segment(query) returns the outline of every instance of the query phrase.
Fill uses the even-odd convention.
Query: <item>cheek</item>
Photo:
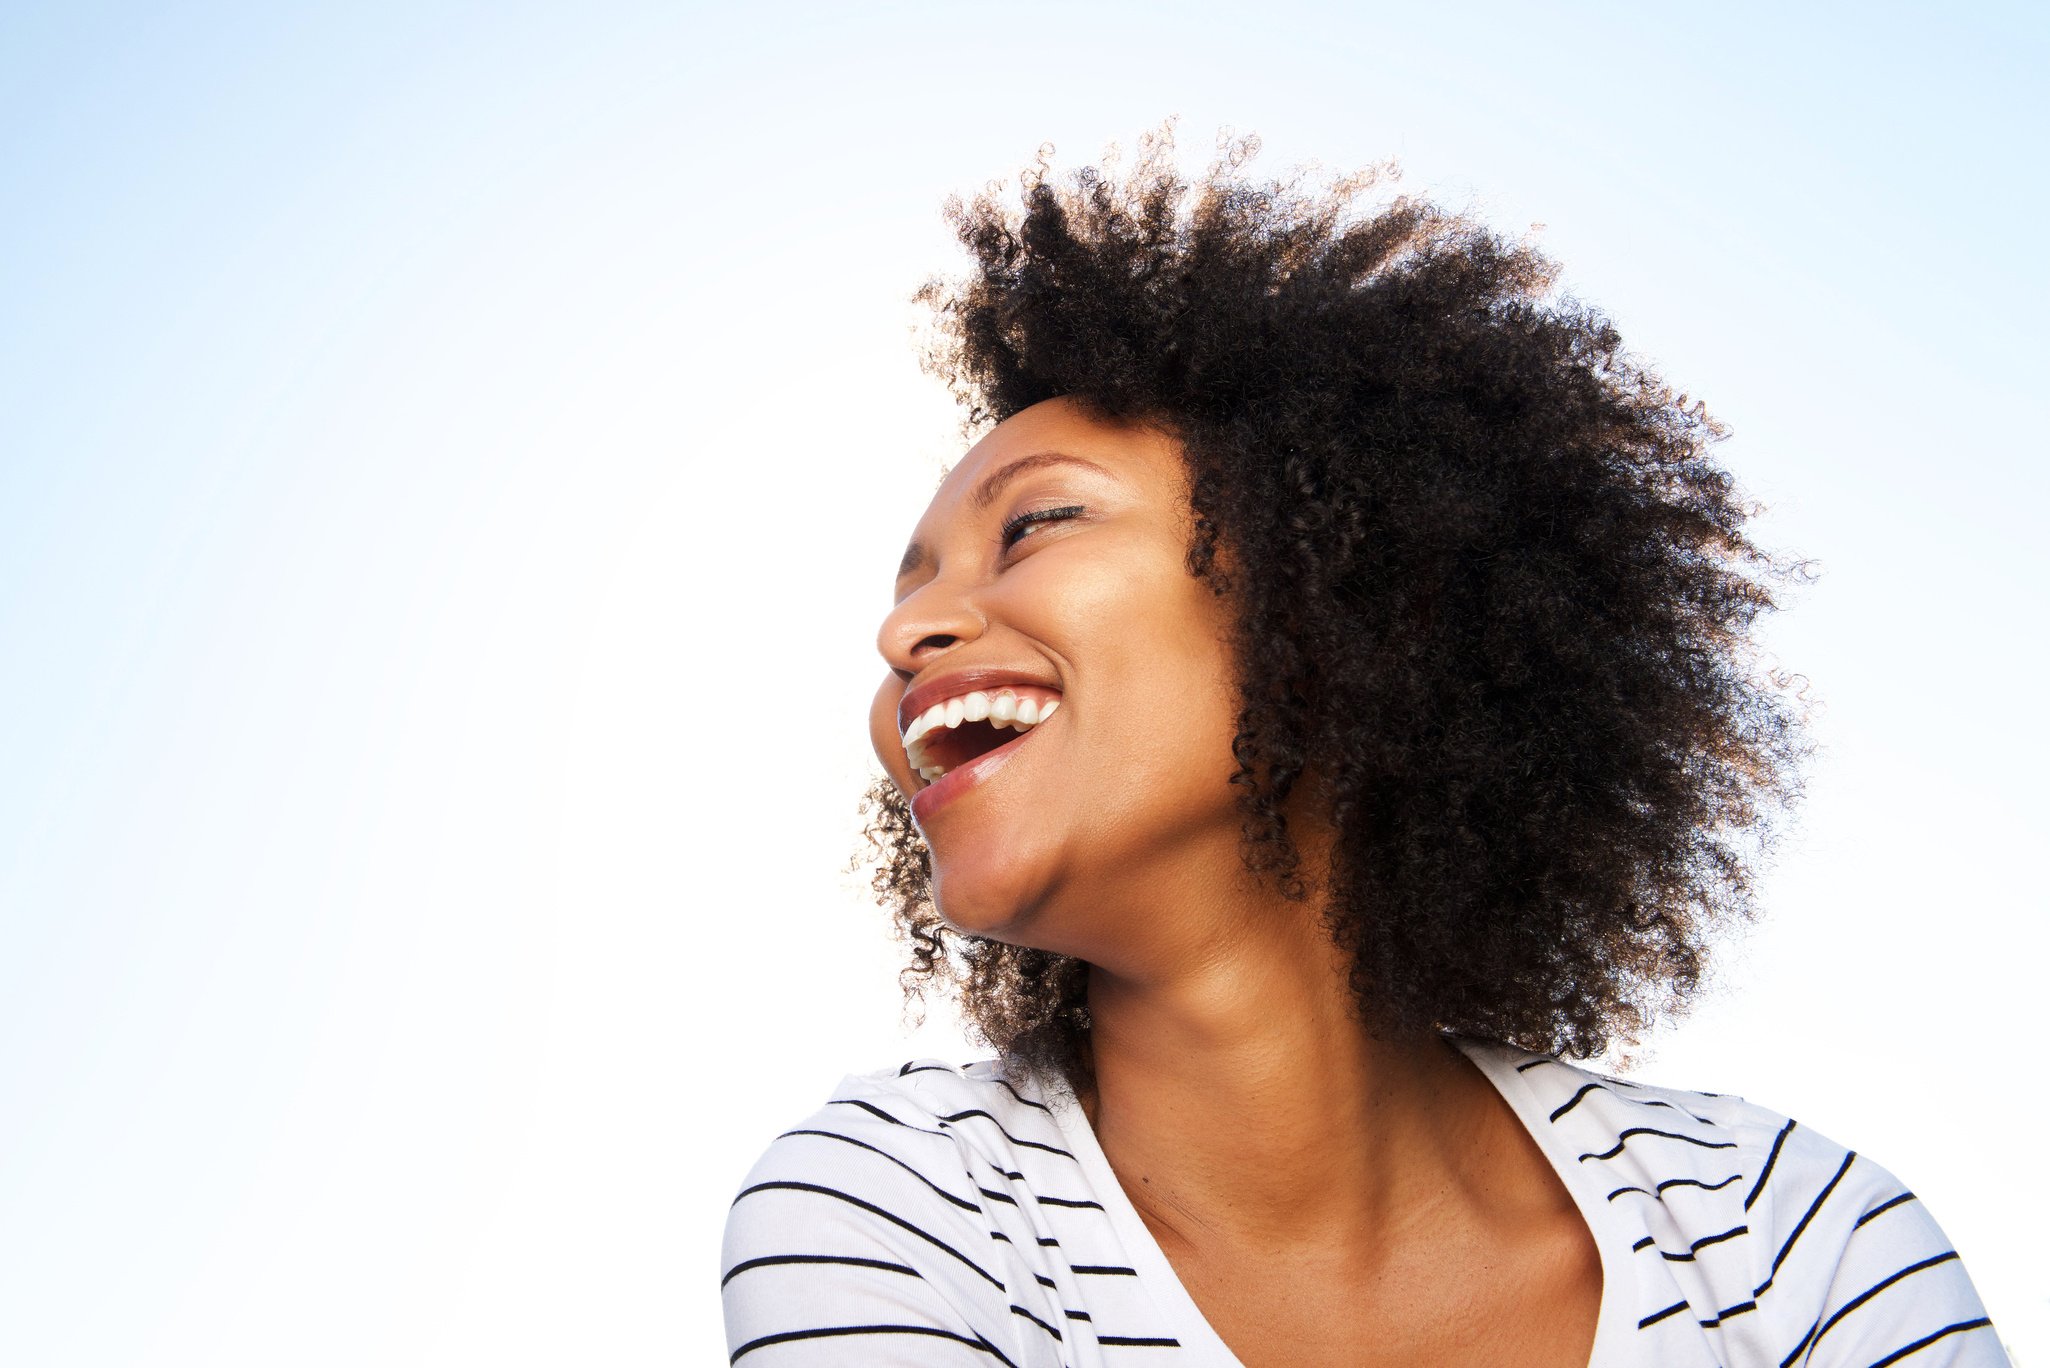
[[[1231,751],[1236,728],[1239,700],[1228,627],[1205,588],[1194,586],[1201,600],[1186,592],[1163,604],[1134,648],[1131,665],[1160,696],[1173,702],[1161,711],[1172,720],[1159,739],[1168,750],[1177,753],[1184,765],[1206,774],[1215,773],[1226,783],[1234,766]]]
[[[1087,732],[1089,754],[1120,777],[1107,791],[1121,808],[1229,806],[1236,798],[1228,780],[1236,766],[1231,753],[1239,706],[1226,609],[1177,565],[1143,574],[1135,565],[1133,577],[1120,587],[1096,593],[1086,620],[1093,623],[1086,642],[1076,642],[1085,678],[1105,706],[1076,725]]]
[[[1132,684],[1162,690],[1163,702],[1179,694],[1181,707],[1208,707],[1220,690],[1231,687],[1229,620],[1223,604],[1176,563],[1163,565],[1155,558],[1135,559],[1117,573],[1093,578],[1084,585],[1077,585],[1070,606],[1071,620],[1090,624],[1091,654],[1114,662],[1119,674]]]

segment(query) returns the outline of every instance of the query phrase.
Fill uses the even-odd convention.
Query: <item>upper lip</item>
[[[988,691],[1004,685],[1025,685],[1059,692],[1059,687],[1023,671],[996,667],[966,667],[937,676],[908,690],[900,701],[896,712],[900,737],[920,715],[936,703],[977,690]]]

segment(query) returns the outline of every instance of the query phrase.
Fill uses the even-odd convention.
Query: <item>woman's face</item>
[[[872,744],[890,776],[907,795],[931,853],[938,910],[958,930],[1111,964],[1148,937],[1134,920],[1219,893],[1215,871],[1236,868],[1239,824],[1230,780],[1237,702],[1228,644],[1229,605],[1185,568],[1192,523],[1179,445],[1149,428],[1105,425],[1068,400],[1050,400],[1015,415],[975,445],[949,474],[916,527],[877,646],[891,668],[871,707]],[[1025,731],[993,725],[1027,701],[1051,715]],[[903,736],[915,722],[914,748],[935,783],[915,772]]]

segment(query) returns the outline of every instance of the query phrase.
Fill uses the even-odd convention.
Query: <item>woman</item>
[[[1061,188],[1030,172],[1020,213],[987,198],[950,210],[977,270],[922,292],[944,322],[930,361],[988,432],[951,471],[914,529],[877,642],[889,668],[870,721],[886,777],[870,795],[877,883],[914,945],[913,984],[948,982],[998,1058],[961,1069],[926,1061],[847,1080],[819,1114],[773,1142],[730,1212],[723,1274],[732,1361],[753,1364],[1271,1365],[1984,1364],[2006,1359],[1943,1232],[1891,1174],[1790,1120],[1733,1098],[1639,1086],[1572,1065],[1686,1000],[1715,930],[1748,908],[1747,856],[1797,789],[1801,723],[1780,682],[1753,671],[1748,630],[1790,568],[1750,544],[1730,478],[1706,456],[1717,426],[1628,359],[1602,317],[1546,298],[1550,267],[1527,249],[1415,201],[1359,213],[1360,178],[1319,192],[1243,180],[1244,144],[1191,188],[1156,139],[1122,181],[1090,168]]]

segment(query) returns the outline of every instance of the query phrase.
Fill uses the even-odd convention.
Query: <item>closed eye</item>
[[[1008,550],[1013,546],[1036,524],[1069,519],[1085,511],[1083,506],[1074,505],[1056,508],[1023,512],[1007,517],[1002,524],[1000,542],[1003,549]]]

